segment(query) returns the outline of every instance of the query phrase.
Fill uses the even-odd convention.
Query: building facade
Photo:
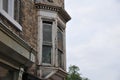
[[[65,80],[66,74],[67,76],[66,69],[66,56],[65,39],[66,23],[71,19],[67,12],[65,11],[64,6],[64,0],[0,0],[0,80]]]

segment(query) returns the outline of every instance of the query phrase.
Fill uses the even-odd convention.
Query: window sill
[[[22,31],[22,26],[17,22],[10,16],[4,11],[5,10],[0,9],[0,14],[1,14],[7,18],[18,30]]]

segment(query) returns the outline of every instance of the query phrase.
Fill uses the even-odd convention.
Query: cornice
[[[68,14],[64,8],[54,5],[42,3],[35,3],[35,7],[38,9],[48,10],[58,12],[58,16],[59,14],[61,18],[65,20],[64,21],[65,23],[69,21],[71,18],[69,14]]]

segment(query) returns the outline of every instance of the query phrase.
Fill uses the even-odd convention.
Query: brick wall
[[[22,38],[27,42],[36,50],[37,48],[37,12],[34,5],[34,1],[33,3],[32,0],[21,0],[21,4],[20,19],[20,24],[21,24],[23,29],[22,34]]]
[[[33,48],[36,50],[37,48],[37,12],[34,5],[34,1],[33,3],[32,0],[20,0],[20,6],[19,10],[20,8],[19,13],[19,20],[17,19],[22,27],[22,31],[18,30],[15,26],[16,25],[14,25],[2,15],[0,13],[0,19],[11,31],[19,36]]]

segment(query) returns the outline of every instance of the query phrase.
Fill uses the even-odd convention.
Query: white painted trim
[[[13,19],[14,17],[14,0],[8,0],[8,13]]]
[[[53,47],[53,51],[52,58],[53,56],[52,60],[52,64],[56,66],[56,41],[57,37],[56,32],[57,21],[55,21],[57,20],[53,21],[52,32],[52,38],[53,42],[52,40]]]
[[[1,14],[7,18],[15,27],[21,31],[22,31],[22,27],[18,22],[13,19],[15,18],[13,18],[7,13],[3,10],[2,4],[2,0],[0,0],[0,14]],[[12,0],[8,0],[10,1]]]
[[[42,29],[42,21],[40,15],[39,17],[39,12],[38,15],[38,37],[37,41],[38,49],[37,47],[38,54],[37,55],[38,61],[38,65],[42,65],[42,39],[43,41],[42,34],[43,36]]]

